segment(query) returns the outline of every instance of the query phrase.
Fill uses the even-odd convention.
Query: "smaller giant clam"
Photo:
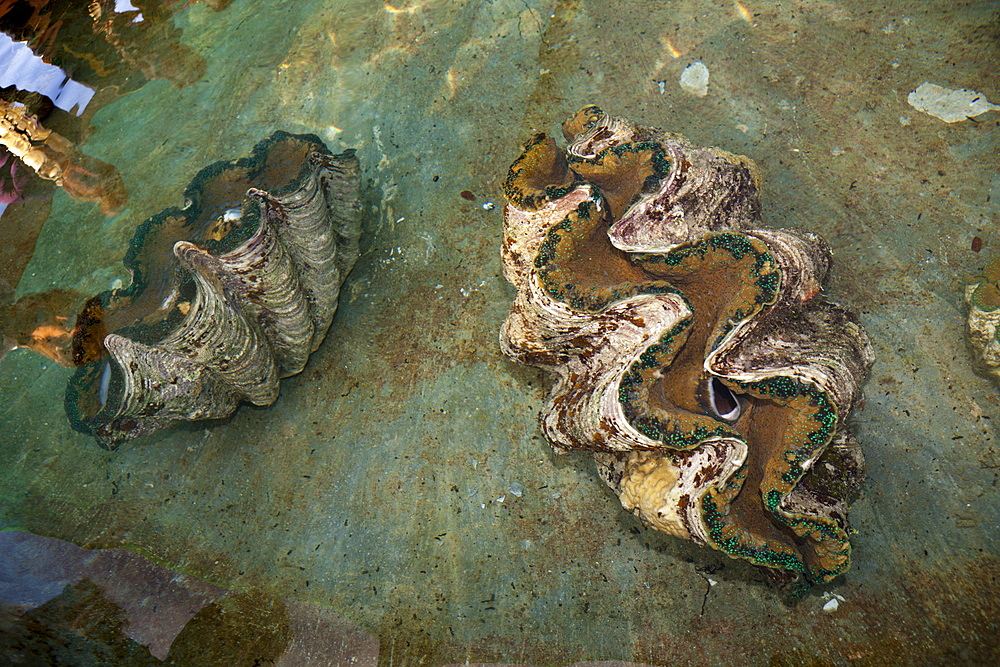
[[[229,417],[243,400],[262,407],[277,400],[279,379],[300,372],[326,335],[336,309],[341,284],[357,258],[360,229],[359,164],[352,150],[333,156],[317,137],[277,132],[254,148],[250,158],[216,163],[202,170],[185,190],[186,206],[168,209],[140,225],[123,262],[133,275],[131,285],[92,297],[77,319],[72,350],[82,365],[69,383],[66,398],[67,415],[75,429],[94,435],[101,444],[112,449],[125,440],[153,432],[178,421]]]
[[[505,276],[516,288],[516,298],[500,334],[502,351],[515,360],[550,371],[556,378],[541,415],[542,430],[556,451],[593,451],[601,475],[627,508],[652,528],[709,546],[762,567],[796,592],[845,572],[851,554],[845,506],[863,478],[863,456],[845,424],[874,359],[870,341],[854,314],[821,298],[821,290],[831,261],[828,245],[814,233],[760,227],[759,174],[752,160],[713,148],[696,148],[683,138],[609,116],[597,107],[587,107],[564,124],[565,151],[544,134],[532,138],[507,173],[502,256]]]

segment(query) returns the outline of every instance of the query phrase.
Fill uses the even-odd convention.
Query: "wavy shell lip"
[[[663,149],[671,164],[670,171],[656,191],[641,197],[608,231],[612,244],[629,252],[668,252],[680,244],[698,239],[710,232],[740,231],[754,225],[759,219],[759,177],[755,166],[745,160],[732,161],[733,156],[711,149],[692,149],[685,140],[673,139]]]
[[[79,326],[81,341],[98,338],[98,357],[81,366],[67,387],[66,408],[73,428],[93,436],[109,450],[132,438],[152,433],[176,422],[223,418],[231,415],[242,401],[265,407],[277,400],[279,379],[300,372],[327,333],[337,307],[340,286],[356,260],[360,233],[359,166],[352,150],[333,156],[316,136],[278,132],[257,145],[248,159],[215,163],[203,169],[185,191],[185,208],[167,210],[139,226],[124,260],[134,279],[126,289],[102,293],[89,302],[87,326]]]
[[[863,476],[863,456],[847,429],[846,418],[858,400],[874,356],[866,333],[850,311],[825,301],[820,294],[831,262],[828,245],[814,233],[761,228],[758,169],[749,159],[717,149],[694,147],[682,137],[638,126],[590,106],[564,123],[565,152],[542,134],[530,140],[507,174],[502,258],[505,276],[518,291],[500,335],[502,351],[517,361],[549,370],[556,378],[541,415],[542,430],[556,451],[593,451],[600,473],[627,509],[651,527],[703,544],[769,569],[794,592],[833,578],[847,569],[851,552],[845,506]]]

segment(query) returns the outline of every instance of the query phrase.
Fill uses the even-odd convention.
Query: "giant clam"
[[[357,258],[360,229],[359,164],[352,150],[333,156],[317,137],[278,132],[255,146],[250,158],[216,163],[200,171],[185,191],[186,206],[165,210],[139,226],[124,261],[132,276],[131,285],[94,296],[77,319],[72,351],[82,365],[69,383],[66,398],[67,415],[75,429],[94,435],[101,444],[113,449],[125,440],[153,432],[181,420],[200,420],[228,417],[242,401],[269,406],[278,396],[278,379],[300,372],[325,336],[336,311],[341,284]]]
[[[501,348],[513,360],[550,371],[556,377],[541,414],[542,431],[556,451],[593,451],[599,472],[624,505],[650,527],[709,546],[762,567],[793,593],[843,573],[851,560],[846,505],[863,478],[863,456],[845,423],[874,360],[870,340],[854,314],[821,298],[821,289],[831,260],[828,245],[816,234],[760,226],[759,171],[751,160],[713,148],[697,148],[679,136],[641,127],[590,106],[564,123],[565,151],[544,134],[530,139],[506,178],[502,258],[505,278],[516,287],[515,301],[501,331]]]

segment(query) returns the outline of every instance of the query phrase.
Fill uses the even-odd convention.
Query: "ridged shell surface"
[[[250,158],[214,164],[201,171],[185,192],[187,204],[183,209],[169,209],[141,225],[124,260],[134,279],[126,289],[100,294],[87,305],[88,323],[77,327],[81,338],[100,336],[103,355],[78,369],[67,390],[67,411],[74,428],[94,435],[101,444],[112,449],[124,441],[162,429],[175,422],[228,417],[243,402],[266,406],[277,400],[279,379],[300,372],[326,335],[336,311],[341,284],[357,258],[360,230],[359,165],[352,151],[332,156],[317,137],[279,132],[256,146]]]

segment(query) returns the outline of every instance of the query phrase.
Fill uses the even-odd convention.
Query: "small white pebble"
[[[832,613],[836,611],[839,607],[839,601],[835,596],[825,603],[822,608],[824,612],[828,613]]]
[[[695,61],[687,66],[682,72],[680,79],[680,86],[684,91],[689,93],[698,97],[706,97],[708,90],[708,86],[710,74],[706,65],[700,61]]]
[[[486,202],[482,204],[482,206],[483,210],[490,211],[494,209],[496,205],[492,202]]]
[[[708,584],[709,582],[710,587],[714,587],[718,582],[716,580],[709,578],[707,578]]]

